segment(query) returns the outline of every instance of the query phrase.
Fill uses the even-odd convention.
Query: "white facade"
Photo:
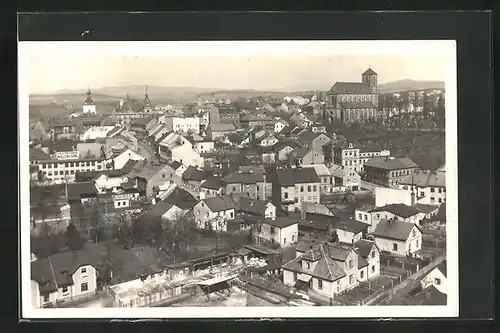
[[[195,142],[193,145],[194,151],[195,151],[199,154],[208,153],[213,151],[214,149],[214,142],[212,141],[198,141],[200,142]]]
[[[447,294],[448,294],[448,290],[447,277],[440,271],[439,266],[435,268],[424,277],[420,282],[423,289],[425,289],[429,287],[429,286],[433,286],[442,293]]]
[[[41,295],[39,285],[36,281],[31,280],[31,298],[33,306],[39,308],[47,305],[51,303],[55,305],[56,302],[65,301],[69,301],[75,299],[79,299],[93,295],[96,293],[97,279],[97,270],[91,265],[85,265],[80,267],[72,274],[73,285],[62,287],[58,289],[58,290],[47,295]]]
[[[281,119],[280,119],[276,121],[274,125],[274,133],[280,133],[283,129],[285,127],[288,125],[287,122]]]
[[[406,241],[390,239],[383,237],[379,236],[375,236],[375,242],[381,251],[386,251],[396,255],[405,256],[409,254],[413,254],[421,249],[422,243],[422,234],[420,230],[415,226],[414,226]]]
[[[73,182],[75,179],[75,173],[78,171],[82,172],[89,171],[96,171],[111,170],[112,168],[111,161],[103,159],[87,159],[85,160],[74,160],[60,161],[52,160],[42,161],[38,164],[39,170],[43,173],[47,180],[56,183]]]
[[[129,160],[137,161],[141,161],[145,159],[144,157],[135,152],[130,149],[127,149],[119,155],[114,158],[113,157],[114,164],[114,168],[117,169],[122,169]]]
[[[165,117],[165,123],[168,130],[180,133],[187,133],[192,132],[198,134],[200,133],[200,119],[197,115],[193,117]]]
[[[96,113],[96,106],[95,104],[89,105],[84,104],[82,107],[82,110],[83,114],[91,114],[95,115]]]

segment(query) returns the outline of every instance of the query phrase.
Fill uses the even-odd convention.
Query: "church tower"
[[[96,106],[93,100],[92,99],[92,95],[89,87],[87,94],[87,96],[82,108],[83,110],[83,114],[96,114]]]
[[[370,68],[369,67],[362,75],[362,82],[368,84],[369,88],[370,87],[373,94],[377,94],[377,73],[375,72]]]
[[[153,108],[152,109],[152,104],[149,98],[148,93],[148,88],[146,84],[145,91],[145,97],[143,101],[143,112],[147,114],[151,113]]]

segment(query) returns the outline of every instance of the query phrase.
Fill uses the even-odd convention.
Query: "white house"
[[[437,289],[444,294],[448,294],[447,273],[447,262],[445,259],[444,261],[428,273],[420,282],[423,289],[430,287],[428,286],[433,286]]]
[[[282,216],[278,217],[266,218],[260,222],[252,225],[252,237],[255,244],[278,244],[283,247],[291,246],[298,241],[298,222],[287,216]]]
[[[381,251],[385,251],[402,256],[410,255],[418,257],[422,244],[422,233],[419,227],[412,223],[394,220],[382,219],[378,224],[375,230],[372,234],[378,247]]]
[[[82,299],[96,294],[97,272],[95,265],[87,258],[85,251],[75,251],[55,254],[46,258],[36,260],[31,262],[31,301],[33,306],[37,308],[49,306],[53,306],[61,302]]]
[[[283,128],[289,125],[288,124],[284,119],[278,118],[274,124],[274,133],[280,133]]]
[[[128,161],[132,160],[135,161],[141,161],[146,159],[141,155],[137,153],[130,149],[127,149],[115,157],[114,156],[113,160],[114,169],[122,169]]]
[[[199,154],[202,154],[211,152],[214,150],[215,146],[214,142],[210,140],[205,140],[201,141],[196,141],[192,143],[193,146],[193,150]]]
[[[279,140],[273,135],[269,135],[264,138],[260,140],[259,145],[263,147],[270,147],[276,144]]]
[[[106,138],[110,132],[116,129],[116,127],[114,126],[100,126],[98,127],[92,127],[87,130],[80,136],[80,140],[82,141],[93,140],[102,138]]]
[[[99,193],[104,193],[108,191],[117,191],[123,184],[128,182],[128,177],[123,175],[110,175],[106,173],[103,173],[93,180]]]
[[[434,171],[424,171],[418,170],[409,175],[404,179],[400,181],[399,186],[400,189],[415,195],[418,203],[438,206],[446,202],[446,174],[444,169]]]
[[[226,220],[231,220],[235,218],[237,203],[229,196],[223,195],[221,196],[213,197],[200,200],[193,208],[193,214],[198,228],[218,231],[223,232],[227,231],[227,225]]]
[[[192,117],[165,117],[165,124],[168,130],[169,131],[173,131],[179,133],[187,133],[192,132],[198,134],[200,133],[200,119],[197,115]]]

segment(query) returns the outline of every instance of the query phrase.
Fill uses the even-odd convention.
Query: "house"
[[[288,122],[280,118],[279,118],[275,120],[274,125],[274,133],[278,134],[279,133],[287,126],[288,126]]]
[[[314,165],[303,165],[303,168],[307,168],[310,167],[314,168],[316,173],[318,176],[320,180],[320,190],[321,194],[325,194],[333,192],[332,191],[332,176],[329,169],[323,164],[316,164]]]
[[[365,234],[367,233],[368,225],[362,222],[357,221],[352,219],[337,219],[332,226],[332,230],[336,231],[339,242],[350,244],[353,244],[362,239]]]
[[[271,147],[275,145],[279,141],[274,135],[268,134],[261,138],[257,141],[258,145],[264,147]]]
[[[193,150],[192,143],[181,135],[177,133],[170,132],[161,137],[156,143],[160,156],[166,159],[169,159],[173,161],[177,161],[186,165],[203,166],[203,159],[200,154]]]
[[[164,123],[168,131],[171,131],[179,133],[188,134],[193,133],[200,134],[200,118],[197,116],[181,116],[179,117],[165,117]]]
[[[94,182],[90,181],[91,182],[71,183],[66,185],[66,190],[68,203],[72,204],[73,203],[83,203],[91,201],[93,199],[97,198],[98,191]]]
[[[297,147],[290,152],[290,157],[294,166],[302,166],[309,165],[324,164],[324,155],[318,151],[311,148]]]
[[[272,187],[272,201],[275,206],[290,212],[300,209],[303,202],[311,202],[320,203],[320,180],[314,169],[315,168],[290,168],[286,169],[276,170],[276,175]]]
[[[370,147],[369,145],[365,145],[360,147],[359,152],[359,159],[357,163],[359,168],[358,172],[359,171],[363,171],[364,169],[364,163],[365,163],[369,160],[374,157],[388,157],[391,155],[390,150],[384,149],[380,149],[376,147]]]
[[[332,192],[343,192],[346,188],[353,191],[357,191],[360,187],[361,183],[361,178],[359,174],[353,169],[333,164],[329,169],[331,176]]]
[[[352,170],[359,172],[361,169],[359,165],[359,156],[360,144],[341,135],[337,135],[335,140],[328,143],[323,146],[323,152],[325,155],[325,160],[329,163],[333,163]]]
[[[432,270],[420,281],[422,289],[426,289],[432,286],[442,293],[446,295],[448,294],[447,273],[447,261],[443,260],[439,265]]]
[[[380,219],[395,219],[399,221],[411,223],[420,226],[421,221],[425,218],[427,214],[419,209],[413,206],[409,206],[400,202],[395,204],[390,204],[380,207],[376,207],[370,210],[371,214],[375,213],[375,217],[372,220],[372,228],[376,228],[376,225]]]
[[[298,143],[303,147],[308,147],[319,152],[323,153],[323,147],[327,144],[333,140],[330,137],[323,133],[315,133],[311,131],[304,131],[298,135]]]
[[[213,123],[211,122],[208,127],[207,130],[207,135],[211,140],[215,140],[226,136],[231,133],[236,131],[236,127],[231,123]]]
[[[388,157],[376,157],[367,161],[364,165],[364,173],[367,181],[384,186],[395,185],[399,185],[400,182],[413,172],[418,169],[418,165],[407,157],[400,158]]]
[[[319,213],[304,212],[302,209],[302,217],[299,221],[299,235],[304,235],[304,237],[312,233],[312,234],[324,237],[328,235],[334,230],[334,226],[340,219],[339,217],[332,215],[326,215]],[[304,204],[310,204],[306,203]]]
[[[214,196],[218,196],[222,194],[223,186],[220,177],[212,175],[211,175],[206,178],[207,179],[202,180],[200,190],[201,192],[205,193],[205,197]]]
[[[42,161],[51,159],[50,158],[50,156],[40,149],[36,148],[29,148],[29,153],[30,165],[35,165],[40,163]]]
[[[198,189],[201,187],[202,183],[205,179],[207,177],[207,173],[203,170],[198,169],[192,166],[188,166],[186,170],[182,174],[182,182],[187,185],[195,188]]]
[[[237,133],[232,133],[228,135],[228,139],[229,141],[232,146],[240,148],[249,145],[250,141],[250,137],[247,132],[235,132]]]
[[[222,178],[221,181],[224,187],[222,192],[225,194],[241,193],[246,194],[247,197],[259,200],[266,198],[266,173],[264,167],[241,166],[239,169]]]
[[[419,227],[412,223],[399,221],[392,219],[381,219],[372,234],[377,245],[381,251],[385,251],[394,254],[402,256],[412,255],[413,256],[418,256],[422,245],[422,233]]]
[[[273,149],[273,147],[263,147],[263,149],[261,151],[261,159],[262,163],[267,164],[272,164],[276,163],[276,155]]]
[[[299,112],[300,113],[296,113],[290,117],[290,123],[291,123],[301,128],[306,128],[310,126],[313,122],[305,113]]]
[[[357,253],[352,245],[346,245],[339,243],[321,243],[287,263],[283,265],[283,282],[288,285],[307,292],[311,292],[330,298],[334,298],[334,295],[342,293],[358,286],[360,281],[364,281],[368,278],[366,273],[368,265],[367,261]]]
[[[162,201],[170,204],[185,212],[188,212],[192,210],[194,206],[198,203],[198,199],[191,194],[187,191],[179,187],[175,187],[172,191],[165,196]]]
[[[114,169],[121,169],[130,161],[144,161],[145,159],[143,156],[130,149],[126,149],[117,155],[112,158]]]
[[[193,214],[198,228],[202,229],[213,230],[219,232],[223,232],[227,231],[227,220],[231,220],[235,218],[237,205],[231,197],[226,195],[214,197],[200,200],[193,208]]]
[[[36,308],[55,306],[60,303],[68,301],[80,300],[96,294],[98,274],[95,261],[84,251],[74,251],[72,252],[58,253],[42,259],[38,259],[31,262],[31,304]]]
[[[258,115],[249,113],[244,115],[239,119],[239,123],[242,128],[246,128],[258,126],[261,126],[266,129],[273,129],[274,131],[274,119],[263,115]]]
[[[367,280],[371,279],[380,275],[380,250],[375,242],[370,240],[365,239],[361,239],[354,243],[354,248],[357,253],[364,259],[365,259],[368,264],[366,274]]]
[[[213,151],[215,147],[215,143],[213,141],[209,140],[202,140],[200,141],[191,141],[192,145],[192,149],[196,152],[201,155],[202,154],[209,153]]]
[[[296,243],[298,239],[298,222],[295,220],[287,216],[278,216],[280,217],[265,218],[252,225],[251,231],[254,244],[278,244],[282,247],[290,246]]]
[[[422,170],[416,170],[399,181],[399,188],[406,191],[414,193],[419,198],[418,203],[438,206],[441,204],[446,202],[446,176],[445,171],[441,170],[434,171]]]
[[[148,210],[140,215],[138,217],[135,223],[149,223],[153,222],[162,223],[166,221],[174,221],[186,215],[188,211],[180,208],[176,206],[169,202],[164,201],[160,201],[154,205]]]
[[[158,186],[177,184],[182,184],[182,179],[170,165],[160,165],[159,163],[153,162],[142,161],[137,164],[137,167],[128,174],[129,179],[135,179],[135,184],[140,193],[148,197],[153,197],[157,195],[159,191]]]
[[[238,214],[242,214],[255,216],[265,218],[276,218],[276,208],[271,202],[267,201],[252,199],[240,194],[233,194],[231,196],[237,205],[236,210]]]

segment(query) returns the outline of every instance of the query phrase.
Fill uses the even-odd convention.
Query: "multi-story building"
[[[96,171],[113,170],[112,160],[104,158],[79,158],[77,155],[77,158],[71,159],[65,159],[55,160],[51,159],[47,160],[39,161],[38,166],[39,170],[47,181],[57,183],[69,183],[75,181],[75,172]]]
[[[197,116],[193,116],[189,117],[165,117],[165,124],[168,131],[172,131],[184,134],[193,133],[200,134],[200,118]]]
[[[409,222],[404,222],[394,219],[383,219],[378,223],[376,228],[372,234],[378,247],[382,251],[386,251],[396,255],[405,256],[409,255],[418,257],[422,246],[422,232],[417,225]]]
[[[257,223],[253,223],[251,229],[252,237],[254,244],[278,244],[282,247],[286,247],[295,244],[298,240],[298,222],[287,216],[279,216],[281,217],[267,218],[263,219]]]
[[[378,101],[377,74],[370,68],[362,74],[362,82],[336,82],[326,95],[325,118],[328,122],[335,120],[339,120],[346,123],[357,122],[362,122],[368,120],[377,118]]]
[[[272,200],[274,205],[287,211],[294,211],[300,209],[303,202],[309,202],[320,203],[320,180],[314,168],[290,168],[288,169],[281,169],[276,171],[272,187]]]
[[[364,165],[364,177],[369,182],[384,186],[393,186],[397,185],[408,176],[416,170],[418,169],[418,165],[407,157],[398,158],[390,157],[376,157],[367,161]]]
[[[43,259],[38,259],[31,262],[31,304],[36,308],[51,306],[67,301],[81,300],[96,294],[97,286],[97,272],[96,265],[88,257],[84,251],[78,251],[76,252],[68,252],[55,254]]]
[[[198,228],[212,230],[219,232],[223,232],[227,231],[227,220],[231,220],[235,218],[237,204],[232,198],[226,195],[207,198],[199,201],[193,208],[193,214]]]
[[[237,170],[222,178],[221,181],[223,185],[223,193],[228,194],[241,193],[245,194],[248,198],[260,200],[264,200],[266,197],[266,174],[264,168],[246,166],[242,166]]]
[[[274,119],[263,115],[257,115],[249,113],[244,115],[239,119],[239,123],[242,128],[246,128],[258,126],[262,126],[265,130],[270,130],[274,131],[275,123]]]
[[[93,100],[92,99],[92,95],[89,87],[87,94],[87,97],[82,107],[83,114],[91,114],[95,115],[97,111],[96,110],[96,106]]]
[[[399,187],[400,189],[414,193],[418,199],[418,203],[430,205],[440,205],[446,202],[446,177],[444,169],[434,171],[416,170],[399,181]]]

